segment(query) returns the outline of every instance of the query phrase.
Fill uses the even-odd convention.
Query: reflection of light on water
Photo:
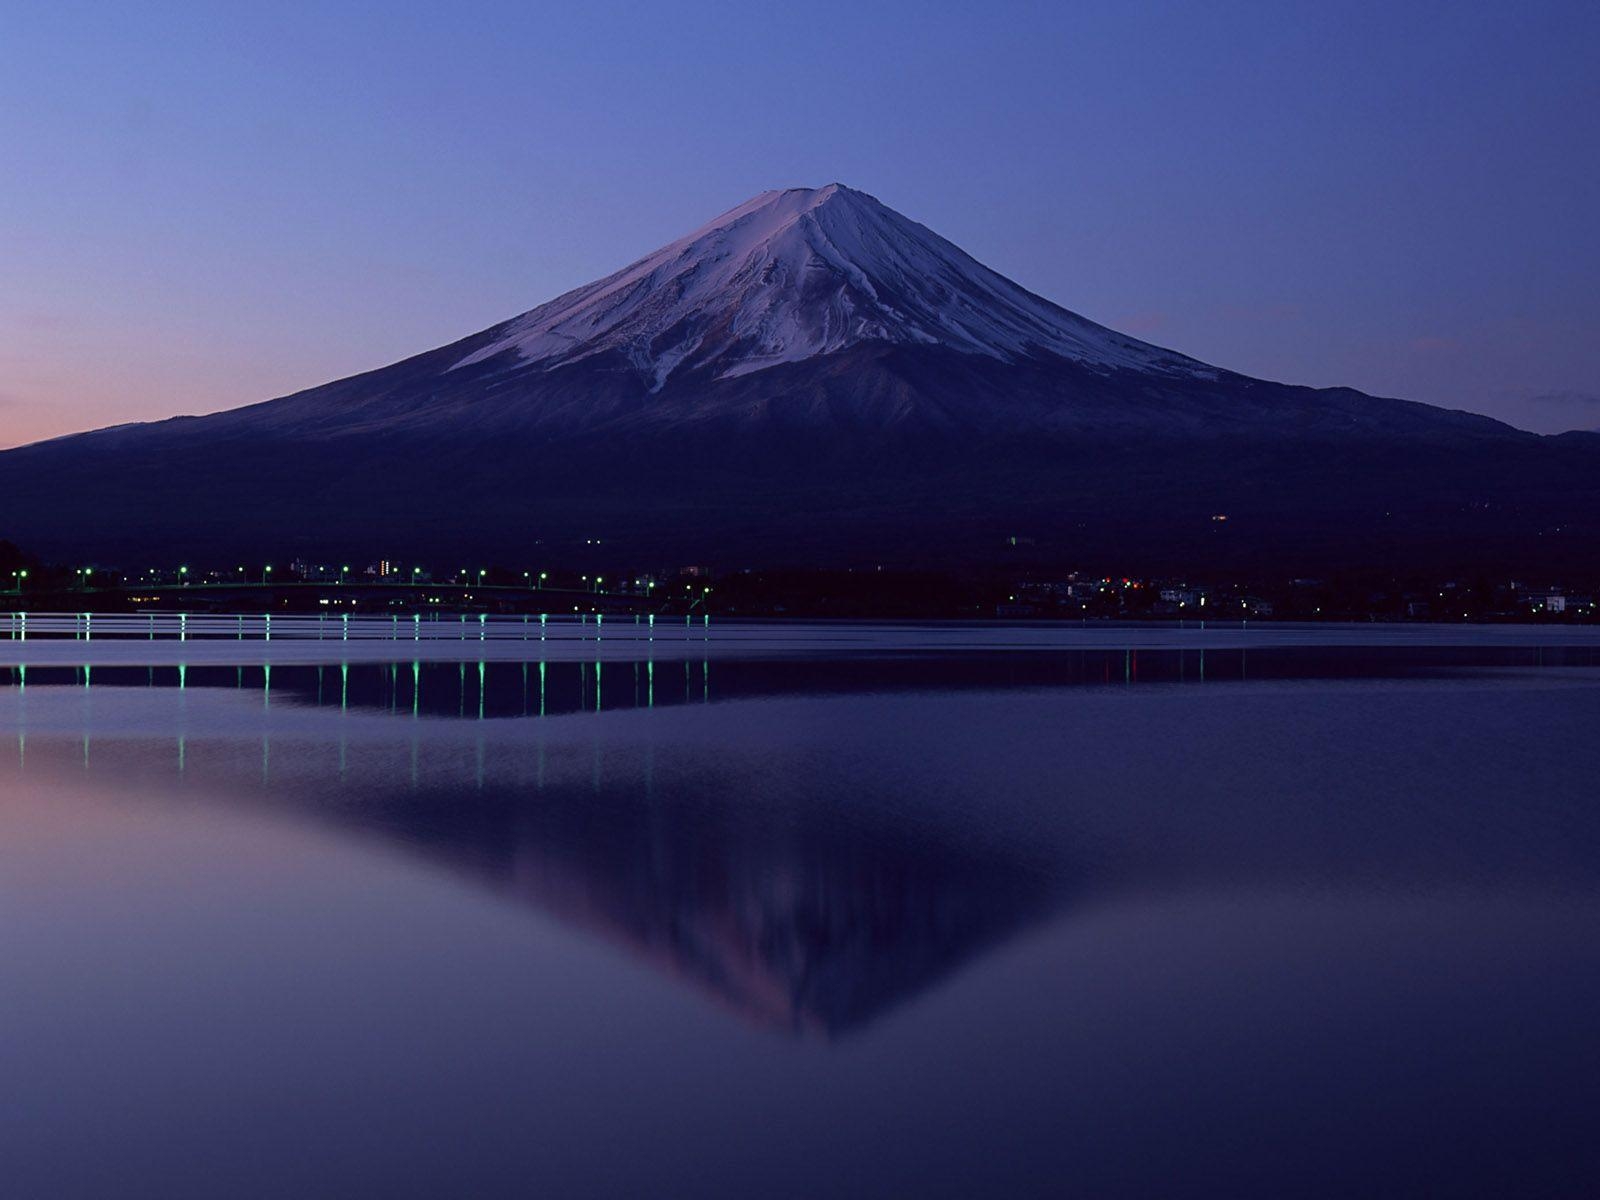
[[[57,664],[20,663],[0,668],[0,684],[9,684],[13,696],[70,687],[98,696],[130,687],[187,690],[192,665],[196,690],[209,697],[219,687],[248,697],[244,674],[261,669],[258,711],[291,718],[298,709],[337,705],[341,713],[402,717],[403,665],[410,660],[410,716],[420,722],[423,675],[431,676],[429,720],[528,718],[658,709],[653,645],[622,661],[596,647],[581,657],[544,658],[545,646],[512,661],[499,661],[486,646],[475,660],[460,655],[436,664],[419,651],[413,659],[285,661],[281,651],[270,661],[124,666],[80,657]],[[716,697],[711,696],[709,651],[697,661],[684,648],[681,692],[667,678],[661,703],[670,708],[786,694],[946,690],[1010,690],[1018,687],[1172,685],[1233,687],[1251,678],[1372,679],[1421,679],[1478,667],[1499,670],[1508,665],[1535,666],[1530,652],[1519,652],[1526,664],[1506,662],[1519,651],[1498,650],[1477,658],[1431,650],[1362,662],[1338,648],[1311,658],[1295,649],[1296,659],[1268,655],[1249,665],[1243,650],[1201,650],[1161,652],[1126,648],[1046,659],[1014,657],[914,659],[778,659],[770,663],[722,659]],[[1589,667],[1593,655],[1543,655],[1546,666]],[[457,705],[451,706],[447,672],[457,672]],[[329,695],[333,663],[338,662],[337,696]],[[612,665],[611,691],[605,693],[606,662]],[[534,696],[533,668],[539,669],[537,705]],[[604,648],[619,644],[614,629]],[[629,674],[617,677],[624,660]],[[671,674],[670,656],[662,665]]]

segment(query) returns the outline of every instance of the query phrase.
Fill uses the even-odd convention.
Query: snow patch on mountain
[[[1007,362],[1054,355],[1103,370],[1127,369],[1169,376],[1214,378],[1213,367],[1116,333],[1034,295],[980,263],[948,241],[863,193],[833,183],[828,187],[765,192],[611,276],[577,289],[489,331],[489,341],[455,363],[451,370],[513,352],[526,364],[553,368],[609,352],[621,353],[658,391],[675,371],[707,369],[717,378],[734,377],[872,342],[935,345]]]

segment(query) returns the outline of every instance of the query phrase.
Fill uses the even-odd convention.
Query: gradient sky
[[[1219,4],[866,2],[747,3],[41,3],[0,0],[0,446],[103,424],[233,407],[371,368],[470,333],[619,267],[765,188],[847,182],[921,221],[1020,283],[1084,315],[1222,366],[1269,378],[1360,389],[1482,411],[1540,431],[1600,426],[1600,11],[1596,3]]]

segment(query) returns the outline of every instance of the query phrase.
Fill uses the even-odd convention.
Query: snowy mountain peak
[[[1034,295],[980,263],[948,241],[862,192],[832,182],[827,187],[764,191],[697,230],[605,278],[570,292],[489,331],[488,341],[454,365],[461,367],[512,354],[519,365],[552,368],[611,352],[622,354],[658,391],[674,373],[705,371],[717,378],[730,378],[872,342],[931,345],[1006,361],[1055,356],[1103,370],[1130,369],[1170,376],[1212,375],[1205,365],[1113,332]]]

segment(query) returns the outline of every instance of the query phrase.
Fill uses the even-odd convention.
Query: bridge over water
[[[208,610],[253,611],[285,610],[312,611],[321,606],[380,607],[411,612],[491,609],[533,614],[702,612],[708,589],[690,588],[680,592],[665,588],[644,592],[553,587],[533,584],[370,582],[317,581],[260,581],[127,583],[112,587],[85,586],[0,592],[0,609],[13,608],[106,610],[136,606],[180,610],[186,605]]]
[[[682,638],[710,629],[710,617],[704,613],[657,617],[655,613],[611,614],[512,614],[420,612],[383,615],[343,613],[231,613],[58,611],[0,613],[0,639],[18,641],[33,639],[186,641],[331,641],[441,642],[655,640],[658,636]]]

